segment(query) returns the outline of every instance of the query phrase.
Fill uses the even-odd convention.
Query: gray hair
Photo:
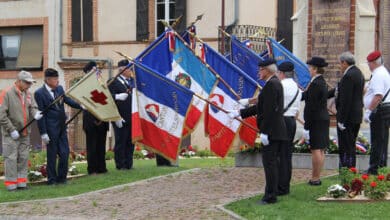
[[[288,71],[284,72],[284,73],[287,79],[288,78],[293,78],[295,74],[294,71]]]
[[[375,60],[375,63],[378,65],[382,65],[383,63],[383,59],[381,55],[380,57]]]
[[[265,68],[269,70],[270,72],[275,73],[277,72],[277,68],[276,64],[272,64],[265,67]]]
[[[351,52],[347,51],[348,52],[343,52],[339,57],[339,59],[341,62],[344,61],[350,65],[354,65],[355,63],[355,58],[353,54]]]

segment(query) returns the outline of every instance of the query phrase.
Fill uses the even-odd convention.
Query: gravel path
[[[264,173],[262,168],[213,168],[211,169],[196,169],[177,173],[102,190],[71,197],[57,199],[23,202],[0,204],[0,218],[17,219],[59,219],[187,219],[233,219],[233,217],[215,207],[238,199],[256,195],[264,191]],[[298,169],[293,171],[293,183],[305,181],[310,177],[311,170]],[[323,176],[335,173],[334,171],[324,171]]]

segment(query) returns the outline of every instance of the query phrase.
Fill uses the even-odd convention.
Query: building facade
[[[0,0],[0,90],[12,84],[18,72],[22,69],[30,71],[38,82],[32,87],[32,92],[43,84],[43,71],[49,67],[56,68],[60,74],[60,82],[67,90],[75,80],[83,75],[82,68],[89,60],[95,60],[103,71],[104,77],[108,78],[113,76],[117,73],[116,64],[122,58],[113,51],[119,51],[134,58],[149,45],[158,35],[165,30],[161,20],[173,23],[177,17],[182,16],[175,29],[179,31],[183,30],[193,22],[198,16],[203,14],[202,19],[196,23],[197,34],[201,39],[217,49],[221,34],[218,27],[230,28],[238,36],[244,38],[257,33],[253,40],[275,35],[277,6],[277,1],[256,0],[223,0],[217,1],[197,0],[54,0]],[[68,133],[70,145],[73,150],[79,151],[85,149],[84,133],[82,132],[81,117],[76,117],[69,125]],[[39,147],[41,142],[37,131],[32,134],[32,142]],[[200,134],[195,134],[194,139],[202,140],[199,145],[207,145]],[[67,108],[67,113],[70,118],[77,112]],[[269,29],[269,33],[260,30]],[[108,140],[111,141],[111,131]]]

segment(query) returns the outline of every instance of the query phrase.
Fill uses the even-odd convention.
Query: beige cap
[[[36,83],[36,80],[34,80],[31,73],[26,71],[20,71],[18,74],[18,79],[21,80],[26,81],[32,83]]]

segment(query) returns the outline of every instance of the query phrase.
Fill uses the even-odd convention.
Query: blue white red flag
[[[244,72],[206,44],[204,42],[203,46],[205,50],[205,55],[206,63],[210,65],[210,67],[216,71],[226,84],[220,80],[216,88],[210,97],[210,101],[215,104],[224,109],[240,109],[239,103],[236,100],[240,98],[253,98],[258,90],[258,86],[256,82]],[[205,127],[210,137],[210,147],[213,152],[222,157],[224,157],[228,151],[240,126],[239,121],[231,119],[227,114],[212,106],[210,106],[208,110],[208,114],[205,115],[207,118]],[[244,140],[249,142],[254,140],[256,136],[255,130],[253,140]]]
[[[271,51],[272,57],[277,61],[277,65],[284,61],[289,61],[293,63],[297,78],[297,82],[301,88],[306,88],[308,84],[310,81],[310,75],[309,71],[308,66],[289,51],[275,40],[276,39],[270,38],[266,40],[269,41],[271,45]]]
[[[367,149],[365,145],[359,142],[356,142],[356,150],[361,153],[366,153],[367,151]]]
[[[231,48],[230,61],[233,63],[252,78],[253,80],[257,81],[258,79],[258,70],[259,70],[258,66],[259,62],[263,60],[263,58],[262,58],[252,50],[246,46],[241,42],[234,36],[231,36]],[[261,86],[265,86],[265,81],[261,80],[258,81]]]
[[[133,106],[132,121],[133,125],[132,132],[133,141],[150,148],[172,161],[177,159],[178,152],[181,141],[184,125],[193,97],[193,92],[162,75],[151,69],[136,62],[134,67],[136,88],[135,96],[133,100]]]
[[[206,99],[208,98],[217,80],[213,73],[198,59],[190,49],[185,46],[183,41],[176,36],[172,39],[170,34],[174,32],[167,31],[148,47],[151,49],[143,53],[137,57],[138,61],[154,69],[160,73],[186,87],[198,95]],[[189,132],[194,129],[200,118],[206,106],[206,102],[194,96],[194,101],[190,111],[189,117],[187,118],[186,125],[187,129],[185,133]],[[170,48],[174,48],[174,52],[170,52]]]

